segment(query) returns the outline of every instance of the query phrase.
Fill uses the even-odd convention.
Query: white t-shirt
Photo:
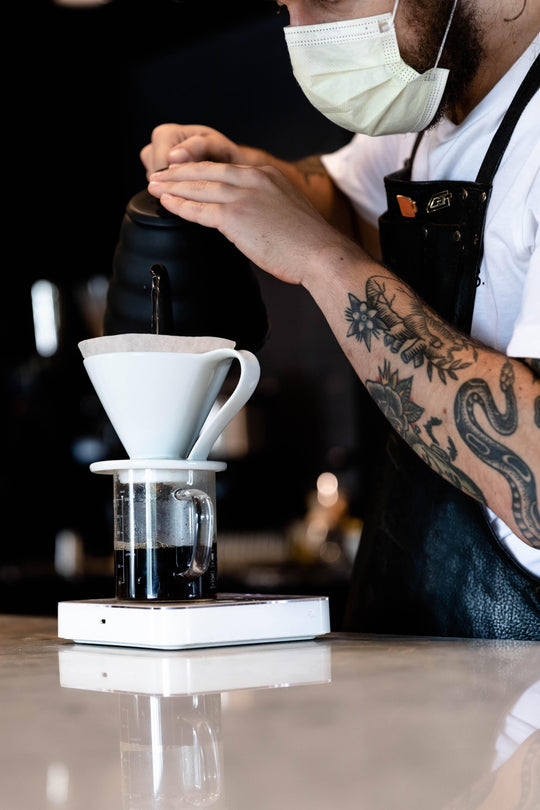
[[[540,358],[540,92],[536,94],[520,117],[496,174],[486,216],[484,253],[480,274],[481,282],[476,294],[471,335],[509,356]],[[492,139],[515,93],[540,50],[540,34],[528,49],[462,123],[457,126],[446,118],[423,136],[413,164],[412,181],[451,180],[474,181]],[[355,135],[347,146],[332,154],[323,156],[323,163],[338,187],[346,194],[361,217],[374,226],[387,207],[383,177],[401,167],[412,152],[416,133],[375,137]],[[492,525],[509,550],[527,569],[540,576],[540,551],[526,545],[491,511],[487,510]]]

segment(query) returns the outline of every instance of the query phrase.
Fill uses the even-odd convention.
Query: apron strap
[[[406,159],[405,164],[405,168],[412,171],[412,168],[414,160],[425,130],[421,130],[418,134],[415,140],[412,151],[410,157]]]
[[[523,111],[540,86],[540,55],[535,60],[519,88],[498,129],[494,136],[477,175],[476,182],[491,185],[494,176],[498,168],[515,127]]]
[[[494,136],[477,175],[476,182],[484,184],[491,185],[515,127],[524,109],[540,87],[540,56],[538,56],[533,63],[512,101],[497,131]],[[410,156],[406,162],[406,168],[412,169],[413,162],[425,130],[418,134]]]

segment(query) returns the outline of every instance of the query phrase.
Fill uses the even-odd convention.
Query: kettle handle
[[[206,460],[216,440],[233,418],[237,414],[250,398],[256,387],[260,377],[260,365],[254,354],[246,350],[220,350],[240,363],[240,377],[234,391],[220,409],[210,418],[206,421],[199,435],[188,456],[188,460],[202,461]]]

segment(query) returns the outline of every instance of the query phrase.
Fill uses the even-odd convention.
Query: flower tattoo
[[[442,425],[442,420],[432,417],[423,427],[430,441],[429,445],[425,439],[418,421],[425,415],[425,410],[411,399],[413,380],[413,376],[400,380],[397,369],[393,371],[385,359],[382,370],[379,366],[379,379],[366,381],[366,386],[370,394],[392,427],[431,468],[443,476],[455,486],[485,504],[485,499],[477,485],[462,471],[454,465],[457,454],[456,448],[450,437],[448,437],[448,451],[441,447],[433,432],[434,428]]]
[[[359,343],[363,341],[370,352],[372,339],[381,339],[392,354],[398,354],[403,362],[417,368],[424,366],[430,382],[435,371],[443,384],[449,379],[457,380],[459,372],[468,367],[477,359],[474,343],[466,336],[456,336],[448,325],[434,313],[428,310],[418,298],[399,281],[382,276],[372,276],[367,282],[364,302],[349,292],[349,306],[345,310],[345,319],[350,323],[346,337],[354,336]]]
[[[399,379],[397,371],[391,371],[389,363],[385,360],[383,369],[379,369],[379,381],[366,381],[366,387],[378,406],[394,428],[399,434],[404,435],[411,428],[416,432],[420,432],[416,424],[424,412],[423,408],[414,403],[411,399],[411,394],[413,378]]]
[[[347,333],[347,337],[354,336],[359,342],[364,341],[369,351],[371,348],[371,337],[379,338],[379,333],[380,323],[377,317],[377,309],[369,307],[368,302],[359,300],[355,295],[349,292],[349,299],[350,305],[345,312],[345,319],[351,323]]]

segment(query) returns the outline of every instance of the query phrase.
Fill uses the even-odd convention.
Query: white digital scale
[[[305,640],[312,639],[330,633],[329,604],[328,597],[219,594],[216,598],[191,602],[124,602],[111,599],[102,599],[61,602],[58,606],[58,637],[82,644],[124,646],[163,650],[171,650]]]

